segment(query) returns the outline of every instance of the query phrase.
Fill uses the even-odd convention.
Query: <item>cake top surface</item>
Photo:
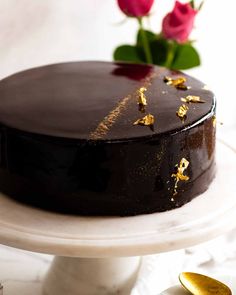
[[[3,125],[28,132],[52,136],[77,139],[106,140],[123,140],[134,138],[147,137],[168,132],[172,133],[188,127],[212,113],[215,106],[215,101],[213,93],[207,89],[203,83],[180,72],[171,71],[157,66],[127,64],[123,63],[98,62],[71,62],[44,66],[24,71],[3,79],[0,83],[0,121]],[[187,81],[180,85],[185,85],[188,89],[183,90],[174,85],[174,81],[179,78]],[[176,114],[182,105],[186,106],[186,115],[182,118]],[[198,103],[187,103],[186,98],[197,97],[202,101]]]

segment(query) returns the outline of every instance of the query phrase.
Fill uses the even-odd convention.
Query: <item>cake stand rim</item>
[[[29,231],[20,231],[17,224],[10,225],[3,220],[0,213],[0,243],[17,248],[32,251],[62,256],[79,257],[95,257],[99,258],[125,256],[134,256],[165,252],[179,249],[191,246],[214,238],[232,229],[236,226],[234,223],[236,211],[236,199],[235,202],[223,210],[216,213],[209,217],[201,220],[201,224],[190,223],[176,228],[175,236],[169,231],[169,236],[167,231],[161,232],[147,232],[139,235],[135,235],[128,237],[124,235],[116,238],[107,239],[97,238],[94,235],[94,239],[60,237],[50,236],[45,233],[33,233]],[[221,142],[217,141],[217,144],[222,146],[225,151],[231,154],[232,164],[236,151],[230,146],[228,146]],[[186,206],[190,207],[199,198],[203,198],[206,193],[203,193],[191,202],[180,208],[169,211],[176,214],[182,212],[180,209]],[[150,218],[156,218],[159,213],[146,215]],[[128,218],[130,219],[141,220],[141,217],[137,216]],[[217,176],[211,185],[218,182]],[[120,217],[119,220],[127,220],[127,218]],[[12,199],[9,203],[16,204]],[[32,209],[32,219],[34,210],[36,209]],[[55,214],[60,218],[61,214]],[[142,219],[147,218],[143,215],[142,215]],[[91,218],[87,218],[89,223]],[[1,208],[0,212],[5,209]],[[40,213],[40,210],[35,210]]]

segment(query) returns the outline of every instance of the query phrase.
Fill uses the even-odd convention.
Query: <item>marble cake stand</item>
[[[236,156],[235,151],[218,141],[217,152],[217,175],[209,190],[186,205],[178,209],[162,213],[123,218],[115,217],[80,217],[63,215],[47,212],[20,204],[3,195],[0,196],[0,243],[27,250],[52,254],[56,256],[45,279],[44,286],[44,294],[51,295],[60,295],[65,294],[76,295],[80,294],[85,295],[116,294],[125,295],[129,294],[135,281],[140,264],[140,255],[165,252],[180,249],[206,241],[226,232],[236,226],[236,183],[235,178]]]

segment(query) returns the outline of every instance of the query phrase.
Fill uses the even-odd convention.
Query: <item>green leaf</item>
[[[150,48],[153,60],[153,63],[157,65],[164,66],[166,62],[167,58],[168,50],[168,41],[162,38],[154,40],[150,43]]]
[[[157,35],[150,31],[146,30],[143,31],[145,32],[148,42],[149,43],[156,39],[157,39]],[[141,30],[139,30],[137,34],[137,46],[139,47],[143,47],[142,39]]]
[[[153,33],[150,31],[145,31],[148,41],[152,57],[153,64],[164,66],[166,61],[167,56],[168,46],[168,41],[161,36],[162,35],[157,35]],[[145,63],[146,58],[145,57],[144,49],[143,47],[141,34],[139,29],[139,31],[137,37],[137,49],[140,57]]]
[[[183,70],[192,68],[200,65],[200,57],[198,53],[194,47],[192,45],[188,44],[178,44],[178,45],[175,52],[175,56],[171,66],[172,69],[179,70]]]
[[[129,45],[122,45],[115,49],[113,56],[114,60],[119,61],[128,61],[136,63],[141,63],[143,62],[139,55],[139,50],[138,52],[137,47]]]

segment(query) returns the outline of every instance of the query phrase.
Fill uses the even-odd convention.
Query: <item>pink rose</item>
[[[139,17],[146,16],[149,12],[153,4],[154,0],[117,0],[118,2],[118,4],[123,13],[124,13],[128,16],[133,17]]]
[[[183,43],[187,41],[190,34],[193,28],[194,22],[195,17],[198,11],[192,8],[191,4],[189,3],[183,4],[178,1],[176,1],[173,11],[167,14],[163,20],[162,27],[162,32],[165,38],[175,40],[180,43]]]

